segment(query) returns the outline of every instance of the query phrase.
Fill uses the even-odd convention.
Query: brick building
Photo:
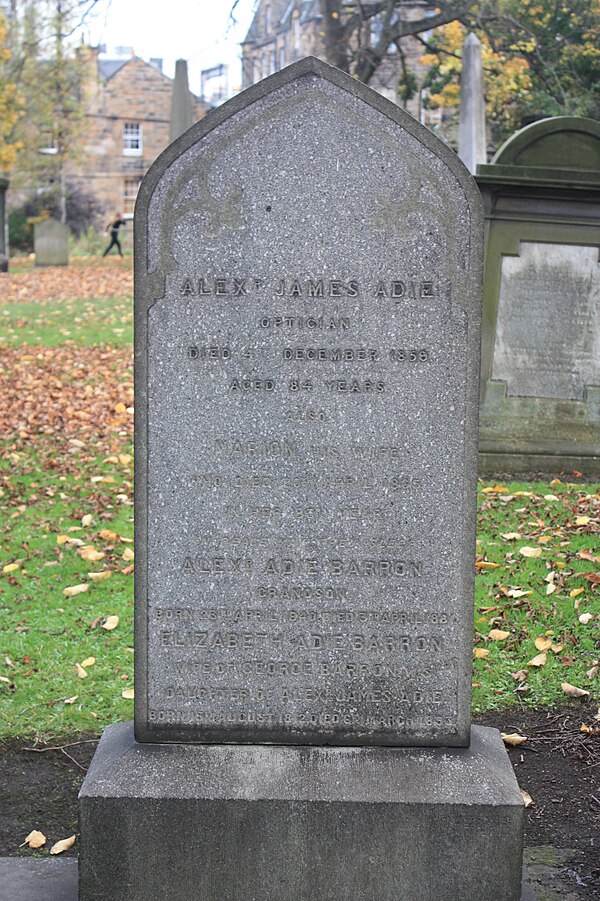
[[[81,150],[76,160],[70,163],[66,174],[69,181],[77,181],[90,193],[109,217],[118,212],[131,219],[139,185],[148,168],[169,142],[169,129],[173,81],[162,73],[160,59],[148,63],[135,55],[128,59],[100,60],[97,48],[82,48],[88,72],[86,80],[86,120],[81,139]],[[210,107],[191,93],[195,121],[202,119]]]
[[[313,55],[325,60],[322,19],[318,0],[260,0],[248,32],[242,44],[242,87],[246,87],[308,55]],[[416,92],[404,105],[412,115],[423,120],[423,111],[418,87],[427,71],[420,61],[424,51],[422,43],[412,36],[400,39],[402,54],[393,46],[370,82],[371,87],[394,102],[401,103],[401,94],[399,87],[405,65],[415,77]],[[413,0],[403,6],[403,17],[412,20],[424,17],[434,6],[427,0]],[[377,21],[373,20],[366,28],[371,28],[373,40],[376,40]]]

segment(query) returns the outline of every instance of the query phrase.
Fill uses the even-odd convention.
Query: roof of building
[[[108,80],[127,63],[129,59],[107,59],[103,60],[98,60],[98,68],[100,76],[103,80]]]

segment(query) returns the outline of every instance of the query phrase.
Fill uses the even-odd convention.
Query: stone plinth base
[[[297,901],[518,901],[521,897],[523,802],[498,731],[474,726],[470,748],[345,748],[219,745],[164,745],[135,743],[132,723],[107,728],[80,793],[80,901]]]

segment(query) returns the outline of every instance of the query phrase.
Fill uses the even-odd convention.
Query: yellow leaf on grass
[[[584,592],[585,590],[584,588],[580,587],[581,588],[573,589],[570,593],[570,598],[572,599],[578,596]]]
[[[57,855],[62,853],[70,849],[74,844],[76,840],[76,836],[75,835],[55,843],[50,850],[50,855]]]
[[[544,650],[544,652],[538,655],[537,655],[528,662],[526,666],[540,667],[545,665],[547,660],[547,654]]]
[[[490,652],[489,649],[481,648],[475,648],[474,651],[474,656],[477,660],[478,659],[484,658],[489,655]]]
[[[77,585],[65,588],[63,591],[63,595],[66,597],[73,597],[86,591],[90,588],[88,583],[82,583]]]
[[[482,560],[477,562],[476,560],[475,567],[481,569],[490,569],[499,567],[499,564],[494,562]]]
[[[86,671],[79,663],[75,663],[75,667],[77,675],[80,679],[82,679],[87,678],[87,674],[88,675]]]
[[[78,698],[79,697],[76,695],[69,698],[65,698],[64,700],[64,704],[72,705]]]
[[[492,629],[488,634],[488,638],[499,641],[506,639],[510,634],[510,632],[498,629]]]
[[[87,562],[97,562],[105,557],[105,553],[97,550],[92,546],[90,545],[81,548],[79,552],[82,559]]]
[[[102,623],[102,628],[108,631],[112,631],[118,626],[119,622],[119,615],[112,615],[108,616],[104,623]]]
[[[83,668],[91,666],[95,664],[96,660],[96,658],[92,656],[89,657],[82,661],[81,665]]]
[[[501,533],[501,537],[505,539],[506,540],[517,540],[521,538],[521,537],[520,533],[516,532],[509,532],[505,533]]]
[[[18,564],[16,563],[12,563],[5,565],[3,568],[3,573],[8,574],[16,571],[20,568]]]
[[[551,646],[551,650],[556,654],[560,653],[564,648],[564,644],[560,643],[561,644],[552,644]]]
[[[102,529],[99,533],[100,538],[104,540],[112,543],[117,541],[118,537],[117,533],[112,530],[108,529]]]
[[[544,499],[548,501],[557,501],[558,497],[554,494],[548,494],[544,496]]]
[[[590,621],[594,619],[594,615],[590,613],[584,613],[579,616],[579,622],[585,625],[587,625]]]
[[[115,408],[114,408],[116,413],[125,413],[127,409],[126,405],[122,402],[120,402],[116,404]]]
[[[121,558],[127,562],[131,562],[134,558],[134,551],[130,548],[125,548]]]
[[[534,548],[526,546],[519,549],[521,555],[529,558],[533,558],[541,556],[542,552],[542,548]]]
[[[516,681],[522,683],[527,680],[528,674],[526,670],[519,670],[511,673],[512,678]]]
[[[600,671],[600,661],[595,661],[590,669],[586,671],[586,675],[588,679],[592,679],[596,677]]]
[[[552,583],[549,583],[546,588],[546,595],[550,595],[555,592],[557,588],[556,584]]]
[[[483,489],[483,493],[508,493],[508,487],[497,485],[492,487],[487,487]]]
[[[583,526],[587,525],[590,521],[590,517],[588,516],[579,516],[577,517],[576,518],[576,525],[579,526]]]
[[[131,454],[123,453],[124,454],[119,454],[119,458],[118,456],[119,462],[123,465],[127,465],[132,462],[132,458]]]
[[[534,643],[536,648],[540,651],[546,651],[550,648],[552,644],[552,640],[545,636],[541,636],[536,638]]]
[[[24,844],[26,844],[33,849],[37,849],[41,847],[45,844],[47,840],[45,836],[42,832],[37,830],[32,830],[26,838]]]
[[[85,514],[82,518],[81,522],[82,526],[86,528],[90,526],[93,522],[93,518],[91,514]]]
[[[131,689],[127,689],[122,691],[122,697],[125,699],[133,699],[134,697],[134,690],[133,688]]]
[[[68,535],[60,534],[62,535],[58,535],[56,539],[56,543],[60,546],[64,544],[69,540],[69,536]]]
[[[561,687],[564,693],[572,697],[579,698],[588,697],[590,696],[590,692],[572,685],[566,682],[562,682]]]
[[[525,808],[528,808],[533,805],[533,800],[531,796],[527,791],[521,790],[521,794],[523,798]]]
[[[590,726],[584,723],[582,723],[580,728],[580,732],[589,734],[594,735],[600,735],[600,727],[596,727]]]
[[[510,588],[506,593],[507,597],[516,599],[532,594],[532,591],[528,590],[525,590],[517,588]]]
[[[112,575],[112,571],[108,570],[92,573],[88,573],[88,577],[94,582],[102,582],[108,580]]]
[[[512,747],[516,747],[521,745],[528,741],[528,737],[521,735],[517,733],[512,733],[508,734],[503,732],[502,731],[501,736],[505,744]]]

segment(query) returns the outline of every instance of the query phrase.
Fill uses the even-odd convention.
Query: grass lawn
[[[132,718],[133,658],[133,511],[131,311],[130,274],[125,264],[117,260],[95,265],[100,275],[90,278],[83,262],[62,272],[31,273],[25,264],[11,279],[6,299],[0,299],[0,426],[7,437],[0,449],[0,736],[38,736],[43,739],[103,729],[110,722]],[[600,486],[572,483],[566,478],[540,483],[480,483],[474,651],[473,711],[520,705],[557,705],[566,700],[563,682],[594,694],[600,655]],[[100,278],[104,287],[100,297],[83,296]]]

